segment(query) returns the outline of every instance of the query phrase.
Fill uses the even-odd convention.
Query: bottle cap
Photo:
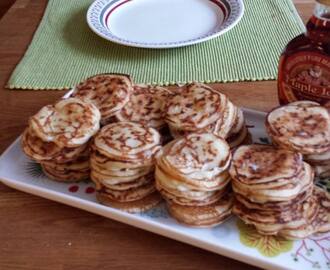
[[[315,1],[321,4],[330,6],[330,0],[317,0]]]

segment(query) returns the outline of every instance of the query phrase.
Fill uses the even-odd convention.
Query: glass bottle
[[[290,41],[282,54],[279,65],[278,86],[278,92],[279,100],[282,105],[298,100],[312,100],[328,106],[330,103],[330,0],[317,0],[313,15],[308,22],[306,26],[306,33],[300,35]]]

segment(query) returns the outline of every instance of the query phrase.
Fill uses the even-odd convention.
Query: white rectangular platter
[[[21,150],[19,138],[0,156],[0,178],[3,183],[13,188],[52,200],[88,211],[158,234],[180,241],[241,261],[257,266],[268,269],[330,269],[330,233],[326,234],[315,235],[302,241],[287,241],[283,239],[271,236],[260,236],[253,228],[243,224],[234,217],[230,219],[223,224],[211,229],[199,229],[187,227],[179,224],[169,216],[164,204],[142,214],[130,214],[108,207],[101,205],[96,201],[94,188],[93,184],[88,182],[73,184],[58,183],[48,179],[43,174],[39,165],[28,159]],[[265,113],[244,109],[244,113],[251,133],[252,133],[254,142],[261,143],[269,143],[264,130],[264,123]]]

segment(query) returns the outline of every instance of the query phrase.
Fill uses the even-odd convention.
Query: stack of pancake
[[[117,121],[127,121],[140,123],[147,126],[154,128],[158,130],[162,136],[162,142],[164,143],[168,142],[171,138],[167,125],[164,119],[165,115],[164,107],[165,108],[166,101],[172,93],[167,89],[162,87],[156,86],[134,85],[134,90],[130,97],[129,101],[121,110],[117,112],[115,116]]]
[[[230,180],[228,169],[231,158],[231,153],[229,145],[222,138],[210,133],[193,133],[175,140],[166,145],[157,157],[155,177],[156,179],[156,187],[167,201],[168,208],[171,215],[180,222],[191,226],[202,227],[209,227],[217,225],[221,223],[231,215],[232,201],[230,186]]]
[[[235,122],[235,123],[228,136],[227,139],[226,139],[231,149],[233,149],[243,144],[251,144],[252,142],[252,137],[248,130],[246,126],[244,117],[243,112],[240,108],[237,107],[237,116]]]
[[[309,163],[314,166],[317,176],[324,178],[330,177],[330,115],[328,110],[315,102],[309,101],[298,101],[278,108],[270,112],[267,117],[266,126],[268,132],[274,143],[280,147],[289,149],[300,152],[304,155],[304,159]]]
[[[131,78],[127,75],[121,74],[101,74],[94,76],[87,79],[76,86],[72,96],[80,99],[84,101],[93,103],[101,112],[101,123],[104,125],[108,123],[113,121],[114,115],[124,107],[128,102],[133,89]]]
[[[232,178],[232,184],[235,196],[233,212],[246,223],[254,225],[261,234],[274,235],[278,234],[291,239],[303,238],[315,232],[324,232],[330,230],[330,199],[327,192],[318,188],[313,185],[314,175],[312,167],[308,164],[304,162],[301,154],[290,150],[276,148],[272,146],[260,145],[249,145],[240,147],[235,151],[230,169],[230,174]]]
[[[172,135],[175,138],[194,132],[200,131],[212,133],[223,138],[228,140],[232,148],[244,143],[249,143],[251,139],[246,127],[243,114],[240,109],[235,106],[225,95],[205,85],[194,83],[184,87],[169,99],[166,106],[166,116],[165,120],[168,124]]]
[[[161,149],[160,142],[160,135],[157,130],[138,123],[130,122],[120,122],[110,124],[102,128],[95,138],[92,146],[91,163],[91,179],[95,182],[97,191],[97,198],[103,204],[107,205],[129,212],[133,213],[145,211],[155,206],[161,201],[161,197],[155,189],[154,180],[155,154]]]
[[[89,166],[89,140],[99,129],[99,124],[101,116],[99,111],[93,104],[87,103],[75,98],[69,98],[58,102],[54,105],[49,105],[44,107],[35,115],[30,118],[28,128],[24,131],[22,139],[22,147],[27,156],[40,163],[46,175],[53,180],[68,182],[83,180],[89,178],[90,167]]]

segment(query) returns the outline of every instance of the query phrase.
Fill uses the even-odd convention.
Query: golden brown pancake
[[[102,122],[105,123],[117,112],[123,108],[128,102],[133,89],[131,78],[127,75],[121,74],[100,74],[89,78],[79,84],[75,89],[72,96],[94,104],[100,111],[102,116]]]
[[[306,220],[305,224],[297,227],[291,228],[282,229],[278,234],[289,239],[302,239],[307,237],[315,233],[324,233],[330,231],[330,196],[328,192],[316,186],[314,188],[313,196],[317,201],[318,206],[319,204],[318,210],[312,218]]]
[[[176,186],[178,181],[182,187],[204,191],[212,191],[222,189],[228,182],[228,178],[229,178],[227,170],[230,162],[231,153],[228,145],[224,140],[214,134],[206,133],[195,133],[176,140],[165,146],[162,151],[157,158],[156,180],[158,175],[160,181],[171,183]]]
[[[330,176],[330,163],[325,165],[320,165],[314,166],[315,172],[318,177],[323,178],[329,178]]]
[[[242,130],[239,131],[239,133],[237,133],[230,135],[227,139],[227,141],[231,149],[235,149],[237,147],[241,145],[248,144],[252,144],[251,135],[246,127],[247,126],[243,126]]]
[[[218,225],[222,223],[231,216],[231,210],[233,202],[232,194],[227,194],[216,202],[205,206],[198,206],[200,207],[180,205],[173,203],[169,203],[167,204],[170,214],[177,220],[181,223],[189,226],[196,227],[213,227]]]
[[[232,102],[228,100],[224,111],[222,117],[218,119],[215,123],[214,128],[213,125],[210,126],[211,128],[207,130],[221,137],[227,139],[232,130],[235,124],[237,118],[238,110],[238,109]]]
[[[256,185],[245,185],[235,179],[232,180],[233,190],[237,193],[249,198],[251,201],[260,203],[271,202],[281,202],[291,200],[295,198],[299,194],[304,191],[309,189],[313,184],[314,176],[314,172],[310,165],[304,162],[304,169],[299,176],[298,174],[296,178],[292,178],[291,182],[287,183],[287,182],[280,186],[273,186],[270,184],[265,183],[260,186]]]
[[[167,89],[162,87],[156,86],[139,85],[135,85],[133,93],[131,94],[129,102],[119,111],[116,114],[117,121],[128,121],[140,123],[150,127],[155,128],[159,130],[166,125],[165,120],[165,108],[166,100],[173,94]]]
[[[327,151],[321,154],[311,155],[305,155],[304,158],[306,161],[307,162],[313,165],[325,165],[330,164],[330,151]]]
[[[86,144],[93,135],[99,130],[100,124],[100,112],[93,104],[85,102],[76,98],[69,98],[67,99],[61,100],[53,105],[44,106],[39,112],[30,118],[29,125],[31,130],[44,142],[52,142],[62,148],[67,147],[77,147]]]
[[[285,148],[305,154],[321,154],[330,150],[330,115],[327,110],[327,109],[314,102],[304,101],[296,102],[277,108],[269,113],[266,120],[266,127],[269,134],[273,141],[278,145]]]
[[[193,83],[182,88],[180,92],[168,99],[166,110],[166,121],[169,125],[177,128],[181,130],[191,131],[195,131],[199,129],[202,129],[215,122],[222,116],[227,100],[224,95],[203,84]]]
[[[220,190],[209,192],[204,192],[204,194],[201,192],[200,196],[192,196],[186,192],[182,191],[181,193],[176,190],[176,193],[175,191],[163,188],[157,181],[156,183],[156,187],[157,189],[161,194],[165,200],[171,203],[187,206],[203,206],[212,204],[218,201],[219,200],[231,190],[228,184],[227,187],[226,187]]]
[[[319,207],[316,198],[312,196],[303,202],[299,204],[293,204],[288,208],[286,210],[280,211],[264,210],[247,208],[237,200],[235,200],[233,209],[233,213],[239,216],[245,223],[254,225],[259,232],[263,234],[277,234],[280,230],[287,229],[296,228],[301,226],[305,224],[307,220],[313,219],[317,212]]]
[[[119,160],[137,160],[152,159],[152,158],[160,148],[160,135],[158,131],[154,129],[138,123],[128,122],[119,122],[110,124],[102,128],[95,138],[94,141],[94,145],[95,149],[107,157]]]
[[[22,148],[25,154],[32,159],[38,162],[45,162],[47,161],[59,163],[64,163],[76,160],[79,156],[85,155],[84,153],[89,150],[89,145],[87,144],[74,148],[70,148],[66,147],[62,148],[58,146],[52,142],[45,142],[38,137],[36,135],[29,127],[23,133],[21,141]]]
[[[145,125],[133,122],[119,122],[110,124],[102,128],[95,138],[92,148],[91,163],[91,179],[96,184],[97,196],[101,203],[130,212],[140,212],[148,209],[156,204],[160,201],[160,195],[155,193],[156,189],[154,183],[154,175],[155,156],[161,147],[160,135],[158,131]]]
[[[246,208],[251,209],[257,210],[276,211],[280,212],[288,210],[292,205],[293,204],[299,204],[303,202],[308,198],[310,197],[313,191],[313,185],[306,190],[302,192],[297,196],[291,200],[279,202],[280,201],[271,201],[263,203],[254,202],[250,200],[246,197],[241,195],[238,193],[235,194],[235,199],[245,206]]]
[[[104,155],[97,150],[93,144],[92,148],[93,150],[91,155],[92,163],[96,163],[103,168],[109,168],[113,170],[122,169],[138,170],[150,168],[155,163],[154,158],[155,154],[157,154],[158,150],[157,152],[146,159],[132,159],[126,160],[123,158],[119,157],[119,159],[115,158],[117,157],[110,158]],[[160,151],[160,147],[159,145],[159,149]]]
[[[125,191],[131,189],[140,187],[147,184],[152,183],[154,184],[154,177],[153,173],[146,175],[136,179],[130,182],[122,182],[114,184],[109,184],[105,182],[96,181],[98,180],[92,178],[92,179],[96,185],[96,189],[99,190],[106,188],[117,191]]]
[[[114,201],[121,202],[127,202],[139,200],[143,198],[156,191],[156,190],[155,186],[153,182],[148,182],[146,184],[126,190],[116,190],[106,187],[101,190],[97,191],[100,193],[106,194],[108,198]]]
[[[85,180],[89,179],[90,172],[89,169],[80,171],[70,170],[62,171],[58,171],[51,168],[47,167],[47,165],[41,164],[43,171],[46,175],[49,178],[56,181],[61,182],[76,182]]]
[[[154,192],[139,200],[127,202],[120,202],[112,200],[108,197],[106,193],[97,193],[97,198],[99,202],[107,206],[113,207],[126,212],[133,213],[139,213],[144,212],[158,205],[162,200],[162,199],[158,192]]]
[[[290,179],[294,177],[302,170],[303,166],[302,155],[298,153],[288,150],[276,148],[272,146],[260,145],[255,144],[253,145],[245,145],[238,148],[234,153],[233,158],[229,172],[232,178],[246,184],[257,184],[271,182],[280,179]]]

